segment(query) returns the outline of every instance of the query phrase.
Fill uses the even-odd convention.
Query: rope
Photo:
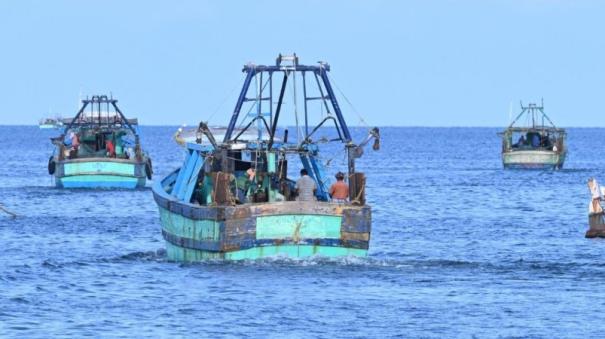
[[[369,127],[369,125],[363,118],[343,92],[338,86],[336,82],[332,76],[327,72],[326,73],[327,75],[330,79],[334,86],[349,105],[353,111],[358,117],[360,121],[365,127]]]
[[[241,81],[240,79],[240,81],[236,83],[227,96],[225,96],[219,105],[214,111],[208,118],[207,121],[210,121],[222,107],[225,103],[233,94],[237,88],[238,88]]]

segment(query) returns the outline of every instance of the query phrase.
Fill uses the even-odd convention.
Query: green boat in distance
[[[49,159],[48,168],[49,174],[54,176],[56,188],[121,188],[130,189],[144,187],[147,179],[152,179],[152,165],[151,160],[146,153],[142,150],[137,129],[137,119],[127,119],[118,108],[116,100],[103,95],[82,100],[83,105],[74,118],[67,122],[61,135],[50,140],[56,147],[54,153]]]
[[[566,141],[566,133],[565,129],[557,128],[548,116],[544,113],[543,104],[541,106],[531,103],[526,107],[521,104],[522,110],[508,127],[508,128],[499,134],[502,139],[502,161],[505,169],[561,169],[564,164],[567,152]],[[519,127],[514,125],[524,116],[527,123],[525,127]]]
[[[298,65],[298,57],[279,55],[275,66],[248,64],[243,67],[246,78],[228,125],[225,129],[209,128],[205,122],[200,123],[194,140],[178,135],[174,138],[185,147],[186,157],[181,167],[153,185],[153,194],[159,209],[162,232],[169,260],[189,262],[210,259],[238,260],[280,256],[300,258],[316,255],[330,257],[367,255],[371,231],[371,207],[365,203],[365,174],[355,170],[355,159],[362,155],[364,146],[374,138],[374,150],[379,148],[379,130],[373,128],[361,143],[354,143],[327,76],[329,65],[325,63],[312,66]],[[327,142],[342,143],[347,156],[348,197],[337,201],[330,198],[330,178],[326,173],[326,163],[320,159],[320,145]],[[288,129],[282,129],[277,137],[284,96],[287,85],[292,86],[293,92],[301,94],[300,120],[305,123],[296,127],[296,140],[288,140]],[[315,187],[314,193],[296,197],[296,182],[288,176],[288,168],[297,162],[292,173],[303,167]],[[333,139],[317,137],[327,121],[332,126]],[[324,116],[309,114],[312,99],[317,110],[324,110]],[[216,140],[213,130],[222,135],[222,141]],[[314,94],[310,94],[309,84],[313,84]],[[248,110],[241,107],[247,103],[252,107]],[[246,133],[253,127],[258,133]],[[296,86],[302,86],[302,90],[296,91]],[[297,104],[295,98],[290,103]]]

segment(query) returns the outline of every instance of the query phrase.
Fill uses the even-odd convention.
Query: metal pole
[[[309,134],[308,127],[308,117],[307,100],[306,81],[306,76],[305,78],[306,72],[302,70],[303,84],[303,88],[304,104],[305,124],[305,140],[307,139]]]
[[[239,96],[233,113],[229,124],[227,128],[223,142],[227,142],[230,140],[243,104],[244,100],[252,79],[256,72],[252,66],[250,66],[245,68],[246,73],[247,71],[247,76]]]
[[[284,75],[276,109],[275,118],[272,124],[271,129],[270,140],[266,151],[270,151],[273,144],[276,128],[280,113],[284,95],[286,87],[288,76],[288,71],[284,71]]]
[[[357,189],[356,184],[354,177],[355,169],[355,156],[354,152],[356,147],[350,144],[345,146],[347,150],[348,162],[348,168],[349,190],[349,197],[352,202],[357,193]]]
[[[316,72],[314,72],[314,74],[318,88],[319,89],[321,98],[324,105],[326,109],[328,115],[332,114],[331,113],[328,105],[325,98],[324,92],[321,85],[318,77]]]
[[[352,141],[350,133],[343,115],[341,111],[330,83],[325,70],[322,67],[320,70],[320,75],[323,80],[326,90],[335,112],[345,139],[344,141],[348,143]]]
[[[271,125],[270,127],[272,128],[273,115],[272,96],[272,76],[273,72],[269,72],[269,92],[270,90],[269,97],[270,116],[270,117],[269,121]]]
[[[262,82],[262,78],[263,72],[259,72],[261,73],[257,73],[258,78],[257,89],[257,94],[258,92],[256,104],[257,102],[257,116],[260,117],[262,114],[262,89],[263,85]],[[262,127],[263,129],[262,122],[259,120],[257,123],[257,137],[259,141],[262,140]]]
[[[83,105],[69,124],[67,124],[62,134],[64,136],[69,128],[71,128],[75,122],[84,111],[87,106],[89,102],[88,100],[82,100]]]

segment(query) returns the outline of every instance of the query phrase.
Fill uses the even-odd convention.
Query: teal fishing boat
[[[328,76],[330,67],[326,62],[311,66],[299,65],[297,56],[280,56],[275,65],[245,65],[243,69],[246,77],[228,125],[220,131],[223,140],[217,140],[211,129],[203,122],[199,124],[195,140],[178,137],[186,150],[186,159],[181,167],[153,185],[153,194],[159,209],[163,237],[165,241],[168,259],[176,261],[196,261],[208,259],[225,259],[229,260],[254,259],[278,255],[291,257],[324,256],[365,256],[368,250],[371,232],[371,208],[365,201],[365,175],[355,169],[355,159],[361,156],[365,146],[374,138],[374,149],[379,149],[379,131],[374,127],[360,143],[355,144],[337,101]],[[343,144],[346,157],[347,175],[339,173],[340,193],[348,191],[347,195],[335,200],[336,190],[331,198],[330,176],[326,175],[326,164],[320,157],[320,147],[330,142]],[[285,91],[291,85],[290,118],[296,122],[296,140],[288,140],[288,129],[278,128],[283,110]],[[295,173],[302,168],[298,183],[289,175],[289,171]],[[319,138],[319,133],[331,133],[332,138]],[[299,115],[296,103],[300,98],[303,107]],[[247,113],[242,113],[244,104],[252,105]],[[254,135],[246,132],[254,128],[259,132]],[[279,91],[274,92],[274,82],[278,85]],[[318,111],[311,110],[313,101]],[[311,83],[315,94],[310,94]],[[343,176],[349,182],[343,185]]]
[[[117,106],[117,100],[103,96],[94,96],[90,99],[82,100],[83,105],[74,118],[66,124],[61,135],[51,140],[55,146],[54,154],[49,158],[48,168],[49,174],[54,175],[56,188],[139,188],[145,186],[146,180],[152,178],[152,161],[141,148],[136,119],[127,119]]]
[[[544,113],[543,104],[540,107],[533,103],[526,106],[521,105],[522,110],[508,127],[508,128],[499,134],[502,139],[502,160],[504,168],[511,169],[562,169],[567,152],[566,142],[566,131],[561,128],[557,128],[548,116]],[[525,126],[514,126],[523,120],[525,117]]]

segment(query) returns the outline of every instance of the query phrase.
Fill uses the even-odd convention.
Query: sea
[[[562,171],[504,170],[501,165],[499,128],[381,128],[381,150],[374,152],[368,146],[356,167],[367,176],[366,199],[372,207],[372,232],[368,257],[294,259],[281,256],[253,261],[184,263],[167,261],[151,185],[181,164],[185,153],[172,139],[176,126],[141,126],[141,143],[153,160],[155,175],[143,190],[72,190],[55,188],[46,167],[53,150],[50,140],[59,131],[39,130],[37,126],[0,126],[0,203],[19,215],[13,219],[0,212],[0,338],[100,337],[133,338],[144,337],[185,338],[247,337],[254,338],[582,338],[605,337],[605,239],[585,239],[589,198],[587,180],[593,176],[605,184],[605,128],[568,128],[568,156]],[[342,168],[346,157],[335,145],[327,147],[335,152],[323,157],[330,173]],[[354,128],[354,140],[364,139],[366,128]],[[289,164],[292,174],[299,169]]]

